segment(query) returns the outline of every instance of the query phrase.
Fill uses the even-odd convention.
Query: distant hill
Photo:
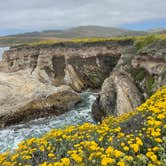
[[[74,38],[97,37],[105,37],[122,36],[127,36],[132,35],[130,36],[137,35],[142,35],[146,33],[142,31],[135,31],[123,29],[111,27],[93,26],[80,26],[78,27],[77,27],[65,30],[51,30],[39,32],[23,33],[25,34],[13,35],[14,36],[35,37],[49,37],[66,38]]]
[[[123,29],[111,27],[93,26],[80,26],[78,27],[72,28],[65,30],[51,30],[39,32],[30,32],[22,34],[12,35],[1,37],[0,38],[0,45],[9,45],[26,43],[38,41],[46,39],[51,39],[64,38],[62,39],[71,38],[103,38],[107,37],[124,36],[133,36],[144,35],[148,32],[138,31],[136,31]]]
[[[160,34],[166,34],[166,30],[163,30],[159,31],[155,32],[155,33]]]
[[[162,34],[160,35],[165,34],[166,34],[166,28],[158,28],[154,29],[151,29],[147,31],[148,33],[153,34]]]

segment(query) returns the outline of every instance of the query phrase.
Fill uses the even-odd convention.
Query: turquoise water
[[[82,94],[81,92],[82,101],[77,107],[70,111],[62,115],[55,117],[44,118],[31,121],[27,123],[13,126],[6,129],[0,130],[0,152],[3,152],[9,149],[10,150],[16,148],[18,143],[24,139],[27,138],[34,137],[38,137],[53,128],[61,128],[66,126],[73,125],[81,124],[85,122],[87,122],[94,123],[94,122],[91,116],[91,109],[92,105],[96,98],[96,94],[95,93],[87,92],[83,92]]]

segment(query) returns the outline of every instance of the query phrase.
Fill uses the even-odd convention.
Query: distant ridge
[[[117,36],[140,35],[146,34],[146,32],[142,31],[137,31],[129,30],[118,28],[111,27],[97,26],[78,26],[80,27],[76,27],[65,30],[48,30],[40,32],[33,32],[21,34],[15,35],[10,35],[13,36],[35,37],[49,37],[66,38],[77,38],[94,37],[110,37]]]
[[[162,30],[153,32],[153,33],[160,34],[166,34],[166,29],[164,30]]]
[[[64,30],[48,30],[40,32],[31,32],[20,34],[15,35],[11,35],[0,37],[0,46],[6,45],[8,46],[17,44],[21,44],[26,43],[35,42],[43,40],[54,39],[60,39],[79,38],[102,38],[120,36],[134,36],[143,35],[147,34],[147,32],[141,31],[137,31],[124,29],[111,27],[97,26],[93,26],[89,25],[91,26],[81,26],[68,29]]]
[[[166,32],[166,28],[157,28],[155,29],[149,29],[148,32],[155,33],[165,33]]]

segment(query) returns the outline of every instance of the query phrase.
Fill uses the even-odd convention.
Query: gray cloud
[[[138,22],[144,21],[152,19],[166,19],[166,0],[104,0],[29,0],[25,1],[21,0],[7,0],[3,1],[1,0],[0,5],[0,17],[1,15],[0,24],[0,31],[3,30],[18,29],[22,30],[27,29],[44,29],[60,27],[69,27],[81,25],[93,25],[114,26],[118,26],[122,24]]]

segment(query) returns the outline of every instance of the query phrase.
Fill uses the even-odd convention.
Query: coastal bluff
[[[59,43],[50,45],[26,46],[13,47],[4,52],[2,61],[0,63],[0,106],[1,104],[0,113],[0,126],[3,127],[23,122],[42,117],[55,115],[57,116],[70,110],[81,101],[81,99],[78,93],[89,88],[92,89],[100,89],[104,80],[108,77],[110,73],[114,68],[121,56],[121,51],[132,45],[132,40],[126,40],[124,41],[110,41],[86,43],[74,43],[70,42],[66,43]]]

